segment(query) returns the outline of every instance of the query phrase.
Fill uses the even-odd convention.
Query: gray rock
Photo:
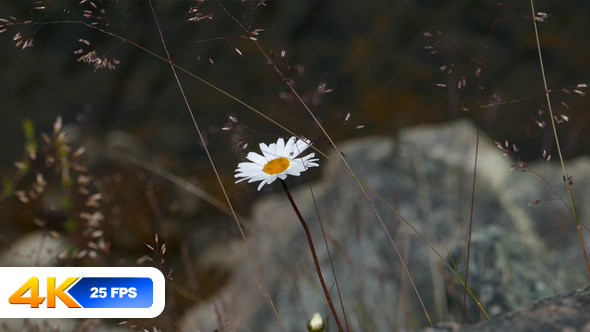
[[[401,255],[433,322],[461,320],[463,289],[458,279],[448,268],[454,266],[447,254],[446,245],[460,271],[464,272],[471,200],[476,130],[469,122],[462,121],[440,126],[423,126],[402,131],[396,140],[385,137],[368,137],[343,143],[339,146],[355,173],[369,188],[370,204],[351,176],[325,159],[321,160],[323,172],[321,180],[311,185],[319,216],[308,185],[302,185],[292,193],[311,230],[328,287],[333,285],[334,280],[319,221],[323,223],[350,330],[359,331],[392,331],[417,328],[429,324],[396,251]],[[564,251],[551,250],[546,244],[559,227],[556,223],[545,221],[544,216],[572,218],[563,204],[528,206],[533,200],[545,197],[547,185],[540,179],[509,171],[511,164],[486,136],[482,136],[479,149],[473,220],[473,235],[469,278],[471,287],[491,316],[522,308],[533,301],[584,285],[584,266],[579,242],[568,240],[577,234],[569,221],[567,241],[555,247],[569,248]],[[315,312],[331,316],[318,280],[302,228],[283,193],[278,193],[258,201],[247,224],[248,241],[286,331],[304,331],[307,322]],[[233,271],[226,287],[207,302],[189,310],[181,322],[183,330],[213,330],[222,322],[229,322],[241,331],[278,331],[279,327],[243,243],[239,241],[212,248],[199,262]],[[468,322],[478,322],[484,316],[473,300],[468,298]],[[573,175],[589,168],[587,160],[569,164]],[[544,171],[546,181],[562,178],[551,165]],[[336,307],[341,310],[335,286],[331,291]],[[332,317],[327,319],[329,332],[336,330]],[[395,211],[382,202],[371,191],[381,196]],[[372,209],[372,204],[383,221],[382,225]],[[334,153],[330,158],[339,164],[340,160]],[[395,247],[390,241],[385,230],[391,234]],[[581,203],[588,196],[580,193]],[[565,251],[568,261],[560,259]],[[279,184],[273,184],[279,192]]]
[[[70,243],[62,238],[53,238],[49,233],[39,231],[29,233],[22,236],[13,243],[10,248],[0,256],[0,266],[20,267],[27,266],[56,266],[58,261],[57,257],[60,252],[66,249]]]
[[[500,315],[491,320],[472,325],[461,325],[454,323],[441,324],[421,330],[421,332],[491,332],[500,331],[523,332],[590,332],[590,317],[588,313],[590,310],[590,289],[589,287],[564,294],[541,300],[534,303],[526,310]]]

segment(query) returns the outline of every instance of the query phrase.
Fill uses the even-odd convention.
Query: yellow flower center
[[[267,164],[263,167],[263,171],[268,174],[278,174],[284,171],[289,167],[290,163],[288,159],[284,157],[280,157],[272,160],[266,163]]]

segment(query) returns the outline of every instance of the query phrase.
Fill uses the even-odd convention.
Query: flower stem
[[[285,180],[280,180],[281,183],[286,195],[302,225],[305,231],[310,249],[312,254],[315,265],[316,271],[320,281],[325,296],[339,330],[339,331],[343,332],[343,329],[335,308],[332,301],[328,290],[325,283],[321,270],[315,249],[309,229],[304,219],[295,203],[287,186]]]

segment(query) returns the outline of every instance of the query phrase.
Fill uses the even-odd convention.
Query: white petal
[[[296,138],[297,137],[292,136],[287,142],[284,150],[282,156],[291,158],[295,157],[295,154],[293,149]]]
[[[268,174],[264,173],[263,173],[250,177],[250,179],[248,181],[248,183],[257,182],[257,181],[266,180],[268,178]]]
[[[301,172],[297,169],[292,169],[288,170],[284,173],[282,174],[285,174],[285,179],[286,177],[286,175],[295,176],[300,176]]]
[[[276,180],[278,176],[277,174],[272,174],[274,175],[269,176],[267,180],[265,181],[269,184],[270,184]]]
[[[261,143],[260,145],[261,151],[266,159],[268,161],[269,161],[276,158],[276,155],[274,151],[276,150],[276,144],[273,143],[269,145],[271,146],[266,146],[265,144]]]
[[[296,155],[298,155],[300,154],[307,149],[310,145],[310,141],[306,139],[302,140],[299,140],[297,141],[295,149]]]
[[[318,161],[316,160],[309,160],[311,161],[307,161],[302,164],[307,168],[305,169],[312,167],[319,167],[319,164],[314,161]]]
[[[293,162],[292,167],[290,167],[287,171],[290,175],[299,176],[300,174],[301,173],[305,171],[306,169],[302,163],[298,162]]]
[[[235,171],[238,172],[246,173],[251,172],[258,172],[262,171],[263,167],[254,163],[243,163],[239,165],[238,164],[238,169]]]
[[[259,154],[253,152],[249,152],[246,158],[251,161],[258,165],[263,166],[267,163],[268,160],[266,158]],[[239,167],[240,163],[238,166]]]
[[[267,154],[270,150],[270,147],[263,143],[260,143],[259,146],[261,152],[266,156],[265,151]],[[271,148],[273,144],[270,144]]]
[[[311,161],[305,164],[306,169],[312,167],[319,167],[319,164],[318,164],[314,162]]]
[[[316,154],[312,153],[302,158],[298,158],[297,160],[304,164],[307,167],[317,167],[320,166],[316,163],[314,163],[320,159],[312,159],[315,155]]]
[[[238,183],[243,181],[248,180],[251,178],[249,177],[243,177],[237,180],[236,181],[235,183]],[[249,180],[248,182],[250,182]]]
[[[282,154],[285,149],[285,145],[284,140],[283,138],[279,138],[277,141],[275,149],[273,152],[274,152],[275,157],[280,156],[282,156]]]
[[[262,181],[259,185],[258,187],[258,191],[266,184],[270,184],[276,180],[277,176],[278,175],[272,175]]]
[[[315,156],[315,152],[314,154],[313,152],[309,154],[304,157],[301,158],[305,159],[312,158]]]

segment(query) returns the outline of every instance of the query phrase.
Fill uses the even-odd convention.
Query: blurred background
[[[168,64],[111,34],[130,40],[165,58],[159,32],[147,1],[25,1],[7,0],[0,2],[0,11],[4,32],[0,34],[0,131],[3,144],[0,150],[0,174],[4,180],[0,225],[0,246],[8,251],[20,235],[40,229],[73,235],[82,226],[75,226],[81,210],[93,213],[86,201],[77,202],[73,190],[86,184],[64,186],[62,168],[48,164],[47,158],[57,155],[65,158],[57,138],[44,142],[40,133],[53,134],[56,118],[61,117],[71,151],[67,152],[70,163],[78,162],[85,167],[71,170],[72,174],[91,176],[86,190],[101,192],[102,238],[109,243],[108,254],[79,255],[82,250],[93,251],[86,238],[71,246],[59,264],[130,265],[150,251],[143,244],[154,243],[154,233],[168,244],[167,268],[182,267],[178,280],[200,280],[198,298],[205,299],[222,284],[229,271],[189,269],[188,262],[211,243],[235,238],[238,234],[233,220],[215,204],[224,199]],[[522,159],[541,160],[543,150],[556,155],[549,124],[529,3],[522,1],[499,4],[494,1],[220,1],[152,1],[159,25],[173,62],[250,105],[296,133],[311,138],[317,147],[328,152],[330,146],[305,110],[295,100],[282,80],[288,79],[336,142],[356,137],[378,135],[395,136],[402,128],[427,123],[441,123],[460,118],[476,120],[492,139],[518,145]],[[590,153],[589,100],[573,90],[579,83],[587,83],[590,72],[590,2],[580,1],[538,1],[536,10],[549,15],[538,25],[549,88],[553,90],[554,111],[570,119],[558,126],[565,159]],[[234,185],[233,172],[247,151],[286,133],[255,113],[183,72],[178,75],[209,149],[238,213],[248,215],[256,186]],[[24,148],[28,140],[22,126],[26,118],[32,124],[39,157],[27,167],[28,172],[18,171],[14,164],[30,157]],[[26,203],[13,194],[38,182],[37,173],[43,174],[45,192]],[[79,59],[95,49],[97,57],[109,60],[115,69],[100,68]],[[257,42],[284,75],[279,76],[243,29],[257,33]],[[199,300],[188,296],[178,298],[180,308]],[[87,150],[80,156],[72,154],[82,145]],[[33,47],[22,48],[32,38]],[[79,23],[94,24],[95,29]]]
[[[477,102],[490,104],[494,95],[504,102],[541,94],[542,85],[528,3],[520,2],[509,3],[457,1],[370,1],[361,5],[358,1],[277,1],[252,9],[251,2],[221,2],[238,21],[254,30],[263,28],[258,41],[265,52],[273,54],[277,66],[293,80],[297,91],[315,101],[309,105],[336,140],[367,134],[393,134],[402,127],[419,123],[444,121],[459,117],[476,117]],[[40,129],[46,130],[59,114],[67,124],[82,118],[89,134],[100,134],[116,129],[129,133],[156,151],[190,162],[200,163],[202,152],[169,66],[143,51],[103,33],[75,23],[13,26],[0,35],[3,44],[0,69],[3,78],[1,93],[3,133],[15,143],[2,148],[1,160],[13,160],[20,150],[20,124],[23,118],[31,118]],[[303,110],[289,104],[289,96],[280,97],[287,89],[251,41],[240,38],[245,32],[227,15],[216,1],[205,1],[197,13],[213,18],[194,22],[187,21],[197,15],[188,11],[196,3],[189,1],[155,1],[154,6],[174,62],[283,123],[289,123],[292,130],[311,137],[320,136]],[[586,82],[588,71],[588,4],[583,1],[568,2],[547,1],[538,3],[538,10],[549,13],[547,21],[539,26],[549,86],[553,90]],[[127,38],[160,55],[164,54],[149,6],[145,3],[133,1],[103,1],[104,20],[96,20],[80,16],[90,5],[58,2],[29,14],[33,1],[3,1],[0,10],[1,17],[36,21],[85,20],[89,23],[98,21],[111,32]],[[229,135],[215,131],[224,126],[229,115],[234,115],[250,127],[264,133],[285,134],[262,118],[184,74],[180,77],[200,124],[213,147]],[[539,98],[520,103],[485,109],[481,126],[496,139],[517,139],[537,144],[543,132],[530,117],[538,119]],[[575,118],[575,126],[564,129],[568,156],[585,151],[589,142],[581,133],[587,121],[584,102],[576,98],[567,102],[571,109],[564,109],[556,98],[556,110]],[[116,70],[99,70],[75,60],[92,49],[100,56],[120,60]],[[19,30],[25,37],[34,37],[34,47],[23,50],[12,39]],[[317,100],[311,97],[321,82],[334,91]],[[367,126],[361,132],[340,126],[350,111],[350,124]],[[463,76],[467,79],[465,89],[456,89]],[[539,146],[532,146],[531,156],[538,156]],[[485,88],[478,98],[477,83]],[[478,66],[482,69],[480,77],[474,76]],[[80,43],[79,39],[88,40],[91,46]],[[471,112],[462,112],[464,102]],[[279,55],[283,49],[286,53],[284,61]],[[447,90],[435,85],[448,84]],[[73,54],[83,48],[84,54]],[[434,37],[424,37],[427,31]]]

